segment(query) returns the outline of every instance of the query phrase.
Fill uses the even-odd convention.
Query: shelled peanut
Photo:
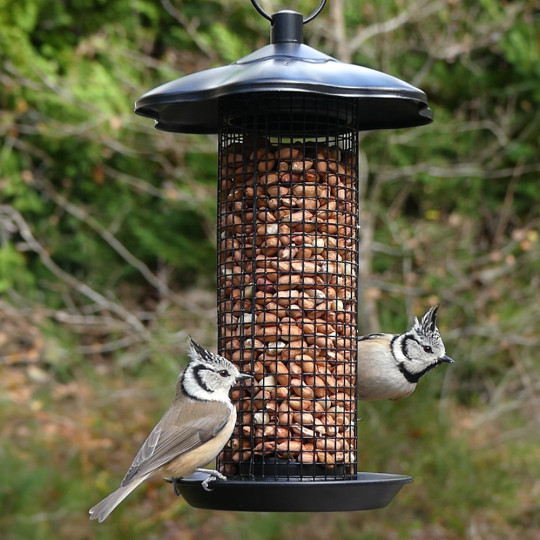
[[[255,378],[254,388],[233,392],[239,419],[232,438],[221,457],[222,469],[227,474],[235,474],[235,465],[259,455],[298,461],[302,465],[320,464],[330,469],[339,464],[349,464],[355,460],[355,373],[357,238],[356,155],[335,146],[305,143],[275,146],[261,139],[255,148],[240,143],[232,144],[222,152],[219,212],[218,279],[218,310],[221,352],[243,370],[252,372]]]

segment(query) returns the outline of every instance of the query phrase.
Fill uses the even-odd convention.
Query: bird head
[[[240,380],[252,378],[249,374],[241,373],[233,364],[223,357],[206,350],[190,338],[190,345],[188,353],[191,360],[187,367],[181,375],[179,381],[183,387],[185,393],[194,398],[209,401],[224,401],[228,399],[228,394],[231,388]]]
[[[416,381],[426,373],[438,365],[445,362],[450,363],[454,363],[453,359],[446,355],[445,347],[442,338],[436,325],[438,306],[434,306],[427,311],[420,321],[416,317],[413,325],[409,331],[403,334],[399,344],[401,349],[400,362],[400,367],[405,375]]]

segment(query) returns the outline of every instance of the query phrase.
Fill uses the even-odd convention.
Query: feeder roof
[[[358,115],[351,126],[358,130],[366,130],[411,127],[431,123],[432,117],[425,93],[417,88],[397,78],[375,70],[342,62],[301,43],[289,42],[279,42],[265,46],[227,66],[210,69],[183,77],[160,86],[144,94],[135,104],[135,113],[155,119],[157,128],[165,131],[189,133],[218,133],[218,101],[223,97],[242,94],[264,92],[289,92],[342,98],[348,100],[359,100]]]

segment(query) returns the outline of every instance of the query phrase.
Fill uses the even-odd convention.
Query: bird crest
[[[426,337],[428,339],[432,339],[435,337],[441,338],[440,334],[436,326],[436,322],[438,310],[439,306],[438,305],[429,309],[425,314],[420,321],[415,316],[415,321],[412,330],[416,332],[418,335]]]

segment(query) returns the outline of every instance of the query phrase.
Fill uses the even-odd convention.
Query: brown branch
[[[515,173],[516,168],[511,168],[488,170],[480,163],[472,163],[450,164],[446,167],[438,166],[434,166],[427,163],[418,163],[414,165],[401,167],[378,172],[382,182],[390,182],[405,179],[421,173],[426,173],[434,177],[447,178],[475,177],[486,179],[492,179],[511,178]],[[521,174],[540,172],[540,163],[524,165],[521,168]]]
[[[145,263],[136,257],[111,233],[84,210],[70,202],[62,195],[56,192],[50,183],[46,180],[42,180],[42,184],[45,189],[47,194],[53,201],[67,212],[81,221],[94,231],[126,262],[138,270],[143,277],[163,295],[170,295],[172,294],[166,283],[155,276]]]
[[[59,279],[85,297],[99,305],[103,309],[115,313],[127,322],[135,331],[139,332],[147,337],[148,333],[142,323],[131,313],[121,305],[108,299],[101,294],[71,275],[66,272],[55,263],[46,250],[34,237],[28,224],[19,212],[9,205],[0,205],[0,220],[4,221],[8,220],[8,226],[14,225],[17,230],[26,243],[29,249],[38,255],[41,261],[48,270]]]
[[[201,37],[201,35],[198,31],[198,20],[189,20],[182,12],[182,11],[173,6],[169,0],[160,0],[165,9],[175,20],[179,22],[199,49],[208,57],[211,63],[217,61],[217,55],[215,50],[211,47],[207,45]]]
[[[347,42],[351,57],[354,52],[358,51],[363,44],[367,41],[378,35],[390,33],[407,24],[419,21],[426,18],[439,11],[447,5],[447,0],[420,0],[410,4],[396,16],[383,22],[373,24],[358,31],[354,37]]]

